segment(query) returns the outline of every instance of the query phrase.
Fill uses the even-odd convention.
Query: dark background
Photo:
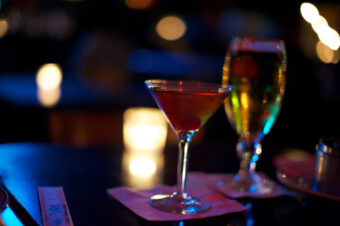
[[[73,1],[59,0],[50,1],[36,0],[1,1],[0,17],[9,20],[8,32],[0,39],[0,142],[41,141],[53,141],[50,134],[54,129],[51,123],[51,115],[63,112],[75,112],[75,118],[79,118],[76,114],[101,114],[105,112],[121,112],[129,106],[155,106],[143,84],[144,79],[153,78],[185,79],[190,78],[220,82],[223,62],[227,47],[232,36],[237,35],[284,39],[287,48],[288,62],[287,87],[282,110],[276,123],[269,134],[264,139],[263,146],[288,147],[300,148],[313,153],[315,146],[321,137],[335,135],[339,135],[339,110],[340,92],[339,63],[326,64],[319,60],[314,51],[317,37],[309,25],[301,18],[300,10],[301,1],[225,1],[219,0],[179,1],[167,1],[153,0],[151,6],[145,9],[131,9],[122,1],[106,1],[84,0]],[[64,78],[62,100],[53,108],[44,108],[37,103],[34,80],[36,71],[43,63],[57,63],[62,67]],[[223,107],[217,112],[206,125],[204,136],[209,142],[235,143],[237,139],[226,118]],[[161,17],[171,14],[180,16],[187,24],[187,31],[181,39],[174,41],[163,40],[156,33],[154,28]],[[190,55],[174,62],[165,57],[146,70],[131,66],[133,53],[141,49],[158,54],[177,53]],[[313,2],[332,27],[339,31],[338,17],[333,13],[340,7],[336,1],[321,2]],[[142,59],[140,67],[148,62]],[[198,60],[191,56],[198,56]]]

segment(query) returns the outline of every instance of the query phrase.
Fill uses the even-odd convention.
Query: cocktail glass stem
[[[190,144],[192,136],[196,133],[194,132],[178,132],[177,135],[179,143],[179,153],[178,157],[177,174],[177,195],[182,196],[186,196],[185,190],[186,186],[187,173],[188,159],[189,144]]]
[[[206,201],[202,201],[193,197],[192,197],[185,192],[187,179],[188,154],[190,141],[195,132],[178,132],[177,135],[179,143],[179,155],[177,169],[177,191],[170,195],[156,195],[152,197],[149,202],[152,206],[156,208],[164,211],[177,213],[184,214],[192,214],[200,212],[206,210],[210,208],[210,204]]]

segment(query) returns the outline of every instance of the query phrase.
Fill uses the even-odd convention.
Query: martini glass
[[[153,207],[163,211],[184,214],[192,214],[206,210],[211,207],[208,202],[198,200],[186,193],[186,186],[188,158],[189,144],[193,135],[202,127],[211,116],[222,104],[225,99],[231,91],[231,87],[214,84],[192,81],[149,80],[146,80],[145,83],[153,98],[164,114],[178,138],[179,153],[177,171],[177,191],[171,194],[159,194],[151,197],[149,202]]]
[[[270,130],[274,124],[281,108],[285,88],[286,78],[286,54],[284,44],[282,40],[267,40],[251,38],[245,38],[235,37],[231,42],[224,62],[222,84],[227,85],[232,85],[233,89],[231,95],[225,102],[225,108],[229,121],[236,132],[239,138],[236,149],[240,162],[240,170],[231,181],[226,181],[222,186],[229,190],[262,194],[267,194],[272,192],[274,187],[273,183],[265,179],[255,172],[256,164],[262,151],[261,142],[263,138]]]

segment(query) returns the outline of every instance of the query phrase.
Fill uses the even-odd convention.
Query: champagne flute
[[[151,197],[149,202],[153,207],[163,211],[184,214],[192,214],[206,210],[211,206],[208,202],[199,200],[186,193],[186,184],[189,144],[193,135],[199,130],[217,109],[222,105],[225,98],[227,97],[231,90],[231,86],[223,86],[216,84],[211,84],[202,82],[188,81],[152,80],[146,80],[145,83],[153,98],[164,114],[167,120],[176,134],[178,138],[179,153],[177,169],[177,191],[171,194],[161,194]]]
[[[263,138],[270,130],[274,124],[281,108],[285,88],[286,78],[286,54],[284,44],[282,40],[266,40],[262,39],[234,37],[231,41],[224,63],[222,85],[232,85],[233,89],[230,98],[226,99],[224,105],[228,119],[239,138],[236,148],[238,156],[240,160],[240,168],[238,172],[232,180],[223,184],[227,188],[236,191],[244,191],[253,193],[266,194],[272,192],[273,188],[273,184],[258,175],[255,171],[257,161],[262,151],[261,142]]]

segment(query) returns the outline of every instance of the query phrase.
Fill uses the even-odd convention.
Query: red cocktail
[[[156,208],[165,211],[186,214],[191,214],[206,210],[210,207],[209,203],[190,197],[185,191],[186,184],[187,160],[188,149],[191,138],[211,116],[223,102],[231,91],[231,87],[200,82],[186,81],[148,80],[145,83],[157,104],[164,114],[177,135],[179,142],[179,156],[177,174],[177,191],[169,195],[158,195],[151,197],[150,204]]]
[[[176,132],[185,131],[198,131],[200,128],[202,126],[221,104],[223,100],[227,97],[228,93],[215,93],[209,92],[195,91],[191,92],[187,90],[170,91],[166,90],[162,90],[155,88],[152,92],[155,99],[159,106],[163,111],[166,115],[169,122],[173,128]]]

